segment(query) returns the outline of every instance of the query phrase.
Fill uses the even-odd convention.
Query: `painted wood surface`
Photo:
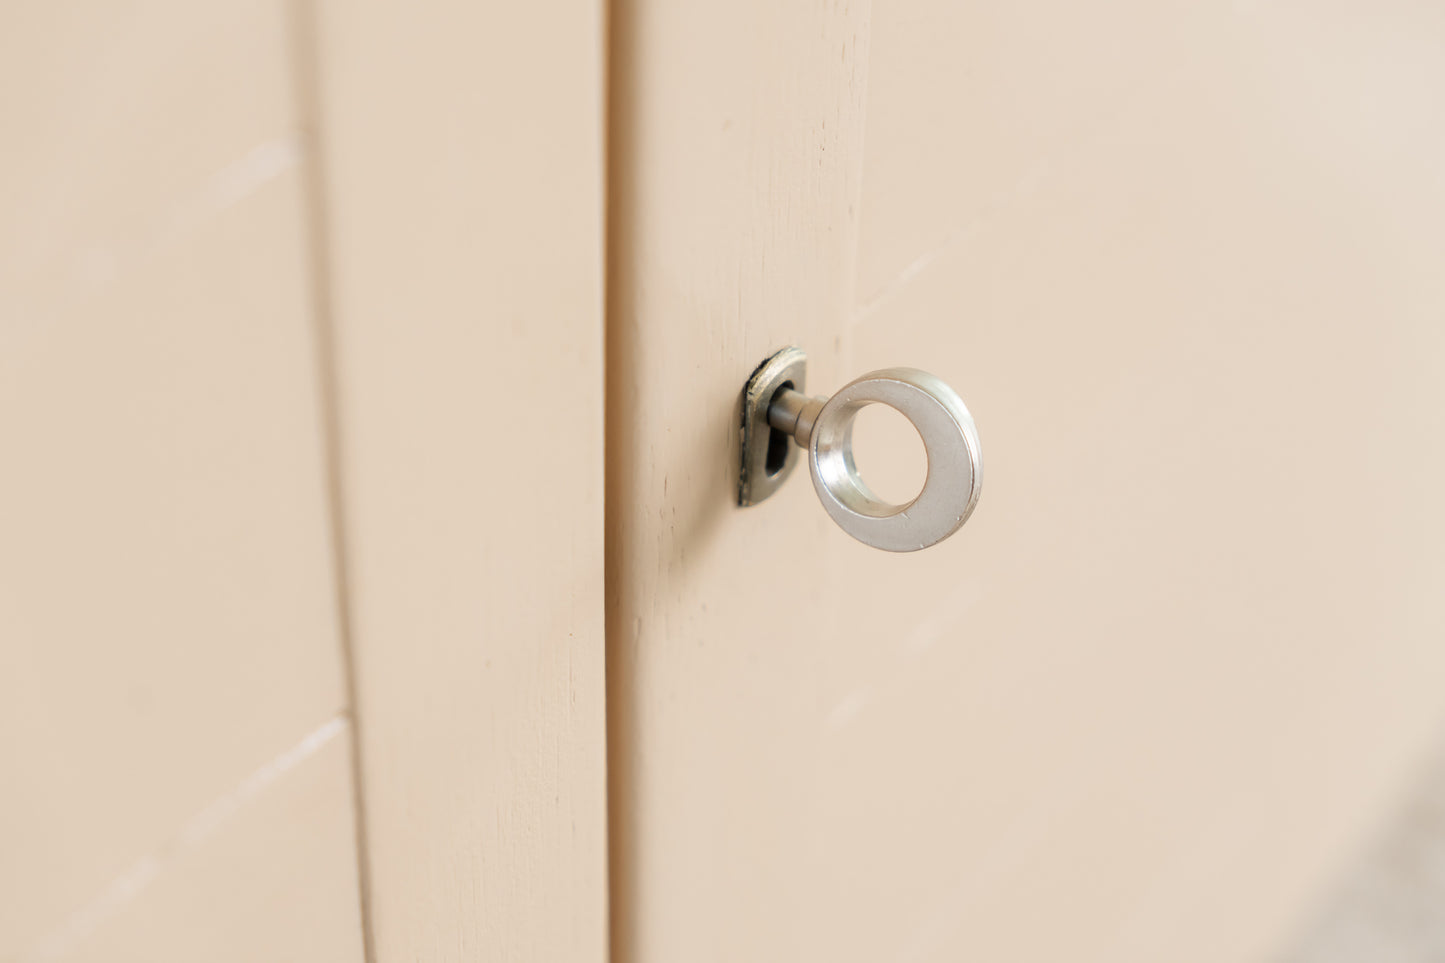
[[[861,585],[836,581],[827,518],[801,478],[754,510],[734,509],[739,395],[747,375],[775,348],[794,342],[809,350],[809,388],[840,383],[855,243],[868,34],[865,10],[853,4],[682,4],[629,0],[613,7],[608,354],[608,667],[614,960],[837,959],[851,906],[829,907],[816,899],[819,835],[810,823],[818,755],[819,679],[835,648],[852,644],[838,620]]]
[[[30,3],[8,10],[0,47],[0,559],[0,960],[358,961],[362,948],[346,707],[328,517],[306,225],[305,152],[294,89],[288,9],[283,3]]]
[[[689,4],[628,0],[615,8],[609,401],[609,680],[616,963],[686,960],[1268,960],[1385,812],[1443,726],[1442,573],[1445,391],[1440,258],[1445,248],[1445,139],[1440,12],[1429,4],[951,4]],[[738,391],[755,363],[790,341],[807,348],[814,393],[887,363],[925,366],[958,387],[977,417],[988,471],[981,507],[958,538],[915,556],[871,552],[833,528],[801,478],[755,509],[731,507]],[[906,439],[883,435],[864,463],[886,467]]]
[[[370,919],[375,960],[603,960],[606,950],[602,513],[602,9],[592,2],[364,4],[321,2],[316,36],[332,329],[335,343],[350,629],[356,656]]]

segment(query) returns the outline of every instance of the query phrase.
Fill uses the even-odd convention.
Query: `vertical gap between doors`
[[[633,785],[631,748],[637,744],[633,693],[623,649],[636,641],[624,604],[628,566],[629,494],[636,491],[633,454],[635,427],[626,415],[636,404],[636,364],[638,347],[630,320],[633,282],[627,272],[634,252],[630,232],[634,207],[634,110],[637,99],[635,44],[637,29],[634,0],[601,0],[604,5],[604,280],[604,397],[605,405],[604,486],[605,670],[609,952],[611,963],[629,963],[634,955],[636,818],[629,798]]]

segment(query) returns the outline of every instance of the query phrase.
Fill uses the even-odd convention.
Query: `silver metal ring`
[[[982,478],[981,449],[973,419],[958,394],[938,377],[916,369],[899,367],[871,372],[847,384],[829,399],[818,414],[809,442],[810,473],[816,490],[827,512],[849,535],[873,547],[898,553],[924,549],[946,538],[964,524],[978,502]],[[867,487],[856,468],[852,448],[852,429],[858,411],[873,403],[884,404],[904,415],[918,431],[927,453],[928,475],[919,494],[905,505],[884,502]]]

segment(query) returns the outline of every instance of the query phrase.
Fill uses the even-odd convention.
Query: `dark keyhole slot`
[[[769,440],[765,462],[765,469],[767,476],[772,477],[782,471],[785,466],[791,439],[786,433],[775,428],[770,428]],[[790,381],[779,386],[774,396],[778,393],[794,388]]]

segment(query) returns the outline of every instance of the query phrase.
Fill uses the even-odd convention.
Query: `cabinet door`
[[[948,3],[624,2],[614,8],[609,338],[609,692],[615,960],[1261,960],[1282,947],[1325,883],[1385,810],[1442,725],[1445,432],[1445,309],[1441,11],[1423,4]],[[787,343],[807,349],[814,394],[886,364],[925,367],[955,385],[976,415],[987,471],[981,503],[967,527],[940,547],[901,557],[864,548],[832,525],[802,478],[756,508],[734,507],[739,389],[757,363]],[[912,440],[885,432],[859,438],[865,474],[905,463]]]
[[[157,0],[149,3],[25,3],[0,32],[0,690],[0,959],[116,962],[604,960],[607,918],[603,685],[603,22],[598,0],[495,4]]]
[[[368,914],[374,961],[559,960],[598,963],[606,954],[605,749],[603,705],[602,302],[602,6],[595,0],[553,0],[500,5],[446,0],[399,4],[322,0],[315,19],[316,90],[325,196],[327,307],[334,338],[341,515],[355,669]]]
[[[347,691],[333,562],[306,217],[309,163],[293,88],[289,10],[281,3],[163,1],[143,4],[11,4],[0,32],[0,765],[0,960],[245,962],[289,959],[351,963],[363,954]]]

